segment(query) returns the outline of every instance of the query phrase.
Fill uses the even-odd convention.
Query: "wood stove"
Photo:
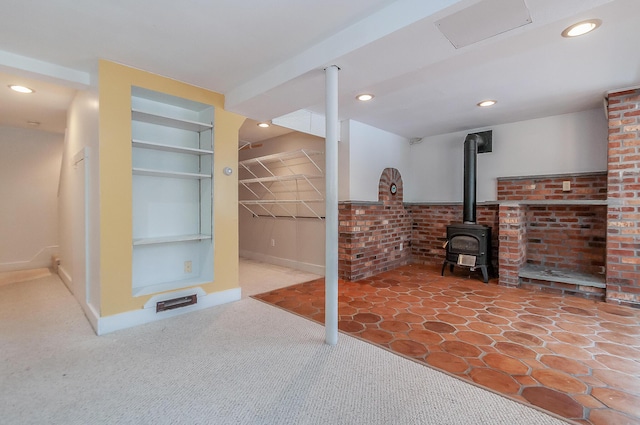
[[[443,275],[447,264],[452,272],[455,266],[469,267],[472,271],[480,268],[484,283],[488,283],[489,273],[493,271],[491,257],[491,227],[476,223],[476,169],[478,152],[491,152],[491,131],[468,134],[464,143],[464,190],[463,223],[447,225],[447,240],[445,244],[446,254],[441,273]]]

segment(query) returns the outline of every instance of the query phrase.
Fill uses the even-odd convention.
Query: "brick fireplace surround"
[[[640,308],[640,89],[609,92],[608,170],[603,172],[503,178],[498,179],[498,201],[478,204],[477,222],[493,227],[493,259],[499,285],[527,287],[531,289],[570,294]],[[462,203],[426,203],[404,204],[402,178],[397,170],[389,168],[383,171],[379,183],[379,202],[347,202],[339,204],[339,277],[344,280],[359,280],[410,263],[442,265],[447,224],[462,221]],[[394,195],[389,189],[392,183],[398,188]],[[570,190],[563,190],[563,182],[569,182]]]

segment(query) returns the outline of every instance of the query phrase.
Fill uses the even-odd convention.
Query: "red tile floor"
[[[640,424],[640,310],[578,298],[498,286],[493,279],[487,285],[461,268],[442,278],[438,269],[428,266],[410,265],[357,282],[339,281],[339,330],[386,349],[487,388],[524,403],[534,405],[581,424],[607,425]],[[324,322],[324,280],[320,279],[257,295],[255,298],[319,322]]]

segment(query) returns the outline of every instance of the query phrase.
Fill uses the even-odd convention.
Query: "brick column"
[[[608,180],[608,209],[607,230],[606,301],[640,308],[640,89],[633,89],[609,94]]]
[[[519,286],[519,272],[521,267],[526,261],[526,221],[525,207],[518,205],[506,205],[502,204],[499,208],[499,284],[506,286]]]

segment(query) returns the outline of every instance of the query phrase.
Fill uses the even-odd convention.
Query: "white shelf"
[[[211,239],[212,235],[198,234],[193,235],[184,235],[164,237],[150,238],[141,238],[133,240],[133,245],[136,246],[144,245],[161,244],[176,243],[180,242],[197,241]]]
[[[199,132],[212,129],[213,125],[209,123],[204,123],[195,121],[179,119],[167,116],[156,114],[134,109],[132,109],[132,120],[154,124],[185,130]]]
[[[176,153],[180,153],[198,155],[212,155],[213,151],[209,150],[193,148],[175,146],[133,139],[132,142],[132,146],[138,148],[156,150],[169,152]]]
[[[326,201],[323,199],[296,200],[288,199],[283,199],[281,200],[244,200],[238,201],[242,204],[249,205],[266,205],[289,204],[295,204],[316,203],[321,203]]]
[[[239,167],[247,173],[249,178],[243,178],[238,181],[256,199],[240,199],[239,203],[255,216],[262,216],[266,215],[276,218],[284,216],[293,218],[304,217],[314,217],[322,220],[323,206],[318,204],[324,203],[323,194],[320,184],[311,181],[324,178],[323,169],[313,157],[324,154],[320,151],[304,149],[299,149],[239,161]],[[318,198],[314,199],[304,199],[303,192],[308,189],[314,191]],[[270,183],[279,183],[276,187]],[[303,182],[301,187],[299,181]]]
[[[279,200],[273,199],[271,200],[242,200],[238,202],[253,215],[258,217],[263,215],[277,218],[284,216],[295,219],[305,217],[317,218],[321,220],[324,218],[316,212],[316,209],[312,208],[310,204],[325,203],[324,199],[295,200],[289,199],[283,199]],[[311,215],[300,215],[290,212],[286,207],[282,207],[284,214],[276,214],[266,206],[284,206],[299,205],[305,207],[306,209]],[[256,207],[260,208],[265,214],[260,214],[259,211],[255,210]]]
[[[212,178],[211,174],[190,173],[166,171],[146,169],[137,168],[133,168],[132,171],[134,175],[157,177],[177,178],[184,179],[199,179]]]
[[[262,177],[249,179],[245,179],[239,180],[239,183],[244,184],[271,182],[291,181],[300,180],[305,180],[313,178],[315,179],[325,177],[321,175],[295,174],[291,175],[277,176]]]
[[[301,149],[299,150],[289,151],[255,158],[244,160],[239,162],[239,165],[244,166],[250,166],[256,164],[267,164],[275,162],[282,162],[284,161],[302,158],[306,158],[312,161],[310,157],[324,154],[322,152],[313,150]]]

